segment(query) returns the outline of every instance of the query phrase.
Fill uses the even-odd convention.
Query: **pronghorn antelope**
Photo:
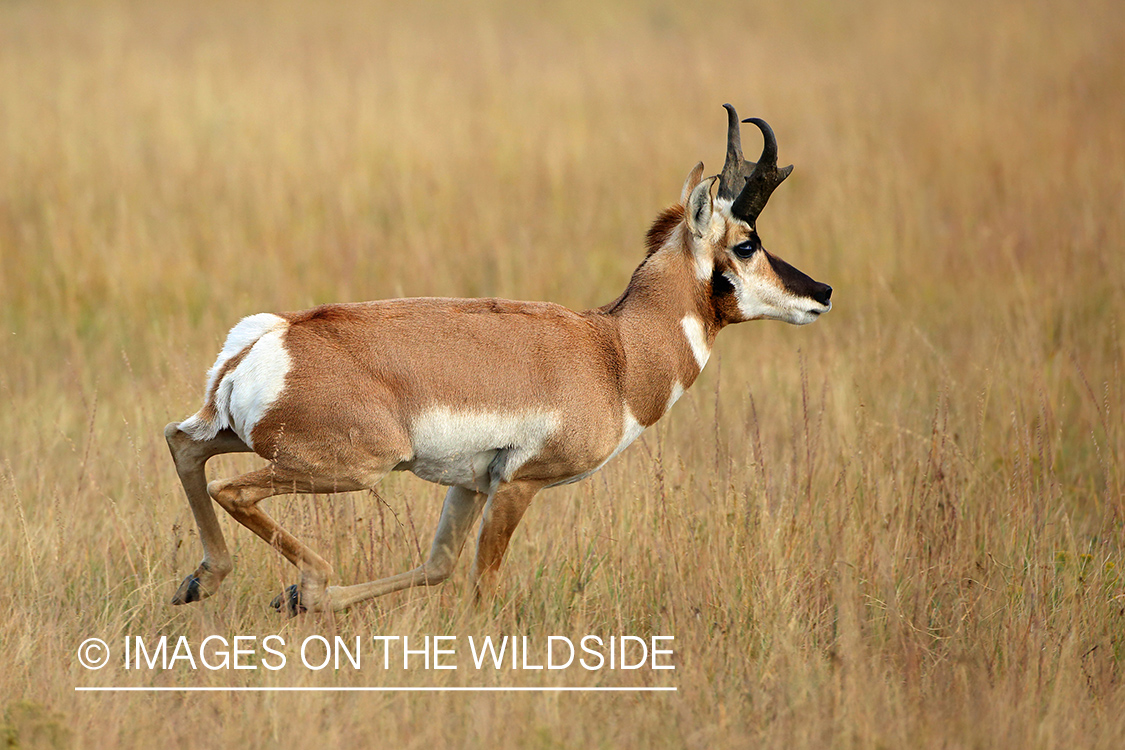
[[[728,119],[726,159],[721,174],[704,180],[702,162],[688,174],[678,203],[660,214],[647,234],[647,252],[622,295],[608,305],[579,313],[547,302],[427,298],[326,305],[300,312],[250,315],[233,328],[208,376],[205,404],[196,414],[164,431],[200,533],[205,558],[174,594],[173,605],[212,596],[233,567],[211,500],[271,545],[299,569],[299,582],[273,601],[291,614],[304,610],[340,610],[356,602],[413,586],[438,584],[449,577],[474,522],[481,516],[473,574],[477,595],[490,593],[509,540],[534,496],[544,488],[577,481],[597,471],[664,415],[701,373],[718,332],[727,324],[761,318],[806,325],[831,308],[831,290],[763,249],[755,224],[772,191],[790,174],[792,167],[777,168],[777,144],[771,128],[761,119],[748,119],[764,133],[764,148],[757,164],[742,159],[738,114],[726,104]],[[326,493],[372,489],[389,471],[406,470],[449,488],[427,560],[409,572],[357,585],[329,587],[332,566],[261,510],[260,500],[285,493]],[[205,462],[216,454],[253,451],[269,465],[234,478],[206,482]]]

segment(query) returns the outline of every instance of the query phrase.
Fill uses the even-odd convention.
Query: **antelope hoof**
[[[171,603],[174,605],[181,605],[195,602],[208,597],[211,593],[202,587],[199,577],[195,573],[185,578],[172,598]]]
[[[173,605],[187,604],[207,598],[214,594],[218,589],[223,579],[230,571],[230,565],[216,567],[211,563],[204,560],[193,573],[185,578],[174,595],[171,601]]]
[[[293,617],[308,610],[302,603],[299,590],[297,585],[290,585],[284,592],[273,599],[270,606],[275,610],[280,612],[284,606],[286,614],[290,617]]]

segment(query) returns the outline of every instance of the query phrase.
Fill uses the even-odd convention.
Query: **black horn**
[[[742,121],[756,125],[763,132],[764,144],[761,156],[757,162],[746,162],[742,155],[739,122],[735,108],[729,104],[724,104],[728,114],[727,150],[726,159],[721,175],[718,197],[733,200],[731,214],[753,226],[773,191],[792,172],[792,165],[782,168],[777,167],[777,143],[773,131],[765,121],[758,118],[749,118]]]
[[[726,156],[720,179],[718,193],[719,198],[733,201],[741,191],[749,174],[748,170],[744,173],[744,161],[741,147],[740,128],[737,112],[733,106],[728,103],[722,106],[727,110],[728,122]]]

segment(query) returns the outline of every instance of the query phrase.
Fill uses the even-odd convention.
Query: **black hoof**
[[[290,585],[284,592],[273,599],[270,606],[275,610],[280,612],[284,603],[286,614],[291,617],[307,611],[307,608],[301,603],[299,591],[297,585]]]
[[[172,605],[179,605],[191,603],[202,600],[204,597],[201,591],[200,581],[197,576],[191,575],[185,579],[171,600]]]

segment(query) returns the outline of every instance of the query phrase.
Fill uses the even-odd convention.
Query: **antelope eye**
[[[758,247],[757,243],[752,240],[748,240],[734,246],[732,249],[736,256],[742,259],[747,259],[751,257]]]

